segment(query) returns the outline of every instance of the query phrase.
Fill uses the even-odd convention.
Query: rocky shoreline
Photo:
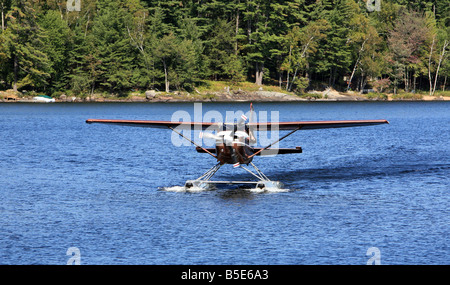
[[[319,102],[344,101],[449,101],[450,97],[423,96],[412,98],[393,99],[392,96],[367,96],[354,92],[349,92],[343,93],[329,88],[322,91],[310,91],[302,96],[299,96],[288,93],[261,90],[255,91],[233,90],[227,90],[219,92],[207,92],[201,93],[197,91],[193,93],[181,92],[174,92],[168,93],[151,90],[147,91],[143,94],[137,93],[133,93],[127,97],[119,97],[111,96],[105,97],[100,94],[96,94],[85,97],[68,96],[64,94],[60,95],[59,98],[55,98],[55,102],[65,103],[67,102],[74,103],[97,102],[137,102],[141,103],[162,102],[302,102],[308,102],[312,101]],[[22,96],[16,92],[6,91],[0,91],[0,102],[7,102],[30,103],[35,102],[32,96]]]

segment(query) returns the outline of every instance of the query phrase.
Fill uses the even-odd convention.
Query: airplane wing
[[[218,123],[204,122],[183,122],[161,121],[137,120],[120,120],[98,119],[89,119],[85,122],[89,124],[96,123],[107,124],[126,126],[140,127],[155,128],[170,128],[195,129],[197,128],[203,130],[207,129],[210,130],[214,130],[216,126],[218,130],[223,125]]]
[[[278,129],[279,130],[308,130],[313,129],[336,128],[366,126],[390,123],[386,120],[341,120],[337,121],[308,121],[286,122],[247,123],[251,130],[265,130],[269,131]],[[222,130],[224,126],[222,123],[202,122],[183,122],[161,121],[139,120],[121,120],[99,119],[89,119],[85,122],[90,124],[95,123],[140,127],[157,128],[169,128],[196,129],[196,128],[204,130]],[[234,125],[232,124],[226,123],[225,125]]]
[[[250,157],[254,156],[259,155],[264,151],[270,149],[271,146],[277,143],[299,130],[317,129],[334,128],[354,127],[361,126],[366,126],[382,124],[388,123],[387,120],[349,120],[345,121],[309,121],[297,122],[261,123],[257,123],[249,124],[249,128],[255,128],[258,130],[265,130],[270,131],[277,130],[292,130],[290,132],[274,142],[265,147],[258,150],[252,155]]]
[[[287,122],[278,122],[256,123],[248,123],[249,127],[258,130],[266,130],[270,131],[278,128],[278,130],[309,130],[314,129],[337,128],[349,127],[366,126],[390,123],[386,120],[340,120],[338,121],[309,121]]]

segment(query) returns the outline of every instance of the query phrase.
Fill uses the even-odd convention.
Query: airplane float
[[[171,130],[191,143],[196,146],[197,152],[209,154],[217,160],[217,164],[212,167],[197,179],[186,181],[185,186],[187,190],[194,188],[208,189],[215,184],[255,184],[257,189],[263,190],[267,188],[282,188],[284,184],[279,181],[271,181],[253,162],[254,156],[261,156],[279,154],[283,154],[302,153],[302,147],[288,148],[270,148],[299,130],[304,130],[366,126],[385,124],[390,123],[386,120],[350,120],[328,121],[306,121],[284,122],[253,122],[254,114],[254,110],[252,104],[250,106],[250,120],[243,114],[239,121],[234,123],[210,122],[181,122],[165,121],[129,120],[89,119],[85,122],[89,124],[95,123],[137,127],[160,128],[165,128]],[[213,181],[211,179],[220,168],[226,164],[230,164],[237,168],[242,168],[257,178],[257,181]],[[284,131],[291,131],[265,147],[260,148],[251,146],[256,144],[255,131],[271,131],[275,130]],[[215,139],[215,148],[205,148],[184,135],[181,131],[185,130],[200,129],[208,132],[201,132],[199,137]],[[252,166],[254,171],[247,169],[248,165]]]

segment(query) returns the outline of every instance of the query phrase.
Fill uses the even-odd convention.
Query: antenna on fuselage
[[[256,138],[254,134],[254,127],[250,125],[248,127],[249,139],[249,143],[252,144],[256,144],[257,142]],[[249,124],[250,124],[254,123],[255,117],[255,115],[252,103],[250,103],[250,113]]]

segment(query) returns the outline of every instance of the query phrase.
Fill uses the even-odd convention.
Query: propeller
[[[249,137],[250,139],[250,143],[256,142],[256,138],[255,140],[252,129],[248,135],[245,131],[245,124],[248,119],[243,113],[237,123],[231,125],[227,123],[227,127],[232,127],[232,129],[227,131],[223,130],[223,131],[216,134],[210,133],[200,132],[199,137],[209,139],[220,140],[227,145],[231,145],[233,142],[242,143],[236,138]],[[250,106],[250,123],[254,118],[254,113],[252,103]],[[223,125],[222,128],[223,129]]]

